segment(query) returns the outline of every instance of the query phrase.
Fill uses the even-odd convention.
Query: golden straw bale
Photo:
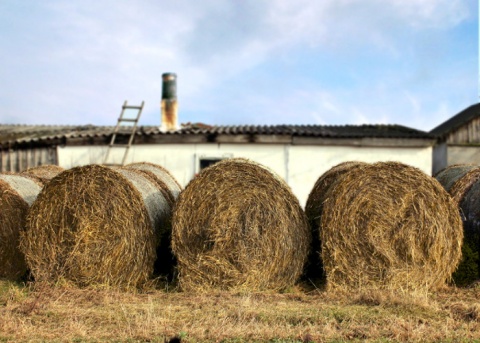
[[[309,221],[316,221],[320,219],[325,194],[328,189],[335,180],[349,170],[358,166],[366,165],[366,162],[354,161],[346,161],[348,162],[343,162],[331,168],[319,177],[309,195],[306,204],[305,211]]]
[[[136,163],[131,163],[125,166],[127,168],[133,168],[146,171],[150,171],[154,174],[165,183],[166,183],[171,191],[177,196],[180,191],[181,191],[181,187],[177,180],[173,176],[168,170],[161,166],[153,163],[145,162],[134,162]]]
[[[28,175],[33,176],[38,178],[43,182],[41,183],[45,183],[49,181],[54,177],[63,171],[65,169],[61,167],[56,165],[40,165],[42,166],[33,167],[26,170],[21,173],[21,175]]]
[[[331,168],[319,177],[311,191],[307,199],[305,210],[308,219],[312,234],[312,241],[305,275],[310,279],[315,278],[324,278],[323,267],[321,260],[321,246],[319,230],[321,215],[326,192],[334,181],[349,170],[366,164],[365,162],[355,161],[348,161],[339,164]]]
[[[457,181],[470,171],[479,167],[472,164],[456,164],[443,169],[436,174],[435,177],[450,194],[450,190]]]
[[[182,188],[178,182],[168,170],[159,165],[146,162],[137,162],[126,165],[124,168],[137,170],[145,174],[158,184],[158,188],[162,193],[164,197],[169,203],[171,209],[174,205]],[[167,216],[168,222],[162,223],[165,228],[164,233],[160,240],[160,245],[158,245],[156,250],[157,256],[154,267],[154,271],[155,275],[163,275],[173,279],[175,259],[171,249],[171,216]]]
[[[164,223],[169,223],[172,210],[169,203],[158,189],[158,185],[138,171],[119,168],[115,169],[97,165],[88,165],[67,170],[59,174],[47,184],[32,205],[27,216],[26,230],[21,238],[20,247],[25,254],[27,263],[35,279],[39,281],[55,282],[60,278],[64,278],[82,286],[93,284],[116,286],[123,288],[138,287],[144,284],[151,276],[156,255],[155,250],[165,229]]]
[[[380,162],[351,169],[338,178],[328,190],[323,205],[320,233],[322,246],[322,259],[326,274],[328,289],[346,289],[379,288],[409,291],[426,291],[442,286],[456,268],[460,260],[463,235],[462,224],[458,209],[449,195],[436,180],[416,168],[396,162]]]
[[[231,290],[279,290],[292,286],[300,275],[307,257],[310,240],[310,233],[305,215],[297,199],[283,180],[265,167],[248,160],[235,158],[219,162],[201,171],[197,177],[193,179],[181,193],[175,207],[172,222],[172,247],[178,261],[179,285],[184,290],[226,289]]]
[[[140,170],[155,178],[161,189],[166,191],[165,195],[169,200],[173,204],[177,198],[182,188],[178,182],[167,169],[163,168],[162,166],[151,163],[145,162],[135,162],[127,165],[123,168]]]
[[[458,206],[461,211],[464,231],[464,243],[462,247],[462,259],[458,268],[453,275],[453,280],[457,286],[465,286],[471,284],[480,278],[480,193],[480,167],[473,165],[455,165],[445,168],[435,176],[450,194]]]
[[[25,257],[18,248],[20,232],[24,229],[28,209],[37,196],[40,192],[42,187],[39,181],[26,176],[11,174],[0,174],[0,278],[6,278],[12,280],[16,280],[25,275],[26,271]]]

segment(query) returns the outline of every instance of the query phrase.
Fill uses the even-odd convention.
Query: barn
[[[220,160],[233,157],[244,157],[258,162],[269,167],[285,179],[303,204],[318,177],[333,166],[344,161],[360,161],[371,162],[393,160],[413,165],[430,174],[432,169],[432,152],[435,141],[428,133],[397,125],[355,125],[335,126],[313,125],[233,126],[210,126],[203,124],[185,124],[176,130],[163,132],[158,126],[138,126],[131,146],[126,157],[125,163],[145,161],[161,165],[170,171],[184,187],[201,169]],[[1,171],[20,171],[40,164],[56,164],[66,169],[82,165],[104,162],[114,127],[89,125],[76,126],[0,125]],[[113,147],[108,160],[115,163],[120,163],[126,151],[124,147]],[[126,143],[130,135],[130,127],[121,127],[117,136],[117,142]]]
[[[433,172],[434,174],[448,166],[458,164],[475,164],[480,165],[480,104],[478,103],[467,108],[433,129],[429,133],[438,140],[434,149],[433,162]]]

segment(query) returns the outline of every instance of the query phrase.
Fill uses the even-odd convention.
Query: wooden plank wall
[[[455,131],[450,134],[447,139],[447,144],[480,144],[480,118],[476,118],[471,121]]]
[[[1,150],[0,167],[0,172],[20,172],[32,167],[43,165],[57,165],[58,161],[56,149],[55,147],[46,147],[44,148],[37,148],[17,150],[13,149],[7,150]]]

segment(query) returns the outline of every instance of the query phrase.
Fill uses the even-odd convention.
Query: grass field
[[[165,342],[174,337],[180,338],[182,342],[344,342],[348,341],[391,342],[399,341],[410,342],[480,342],[480,286],[462,289],[450,287],[432,294],[402,295],[384,291],[361,291],[356,294],[330,294],[312,287],[298,287],[286,293],[235,293],[219,292],[204,294],[190,294],[160,287],[148,289],[140,292],[122,292],[109,289],[79,289],[68,285],[50,286],[17,284],[0,280],[0,341],[24,341],[85,342],[107,341],[126,342]]]

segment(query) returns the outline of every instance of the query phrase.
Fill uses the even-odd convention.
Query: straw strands
[[[316,182],[307,199],[305,210],[308,219],[312,234],[312,242],[306,270],[306,275],[310,278],[315,278],[324,277],[323,270],[323,266],[321,260],[321,245],[319,232],[320,220],[323,207],[323,203],[326,192],[335,180],[346,172],[355,167],[365,165],[365,162],[348,161],[339,164],[331,168],[322,175]]]
[[[0,174],[0,277],[15,280],[26,274],[26,266],[24,257],[18,247],[20,231],[24,229],[27,212],[29,207],[35,199],[41,190],[42,186],[40,181],[29,177],[13,174]]]
[[[480,220],[480,167],[473,165],[452,165],[439,172],[436,177],[450,194],[460,209],[462,214],[464,233],[465,238],[462,248],[462,260],[457,270],[453,275],[453,280],[457,285],[462,286],[468,285],[480,278],[480,267],[479,263],[480,245],[480,228],[479,224]]]
[[[416,168],[395,162],[381,162],[355,167],[338,177],[328,189],[323,206],[320,225],[320,238],[322,245],[322,258],[327,277],[327,289],[344,289],[381,288],[414,291],[430,290],[442,286],[456,268],[460,260],[463,235],[462,225],[458,209],[452,199],[436,180]]]
[[[164,195],[171,204],[173,205],[177,198],[182,188],[176,179],[172,176],[170,172],[164,168],[158,165],[146,162],[137,162],[126,165],[124,168],[128,169],[132,169],[141,171],[150,176],[157,182],[161,191],[164,191]]]
[[[60,278],[66,278],[81,286],[93,284],[116,286],[123,288],[138,287],[145,283],[152,274],[156,248],[171,214],[171,205],[159,190],[157,183],[143,173],[132,169],[123,168],[113,169],[98,165],[90,165],[70,169],[61,173],[46,185],[30,209],[26,225],[26,230],[21,240],[21,248],[34,277],[39,281],[55,282]]]
[[[325,194],[331,185],[337,178],[345,173],[351,169],[359,166],[366,165],[366,162],[348,161],[339,164],[331,168],[322,175],[316,182],[308,197],[305,209],[306,214],[309,220],[310,221],[315,222],[319,220],[321,216],[322,208]]]
[[[42,166],[33,167],[26,170],[21,173],[21,175],[32,176],[38,178],[43,182],[41,183],[45,183],[49,181],[64,170],[62,167],[55,165],[40,165]]]
[[[217,163],[203,170],[187,186],[180,195],[174,210],[172,221],[172,247],[178,261],[179,285],[184,290],[228,289],[233,290],[277,290],[292,286],[300,275],[306,259],[310,242],[310,233],[305,215],[298,202],[285,182],[263,166],[245,159],[229,159]]]
[[[454,199],[456,203],[460,203],[465,196],[467,192],[480,178],[480,167],[473,165],[466,164],[464,165],[453,165],[446,168],[437,173],[435,177],[450,194]]]
[[[168,203],[168,207],[172,209],[180,192],[182,189],[177,180],[173,177],[169,171],[159,165],[146,162],[136,162],[125,166],[126,169],[132,169],[143,173],[157,184],[159,190]],[[154,273],[157,275],[165,275],[173,278],[174,271],[175,259],[171,250],[171,215],[169,215],[164,218],[168,221],[161,225],[167,229],[162,232],[164,233],[160,238],[160,245],[158,245],[156,250],[157,256],[154,267]]]

